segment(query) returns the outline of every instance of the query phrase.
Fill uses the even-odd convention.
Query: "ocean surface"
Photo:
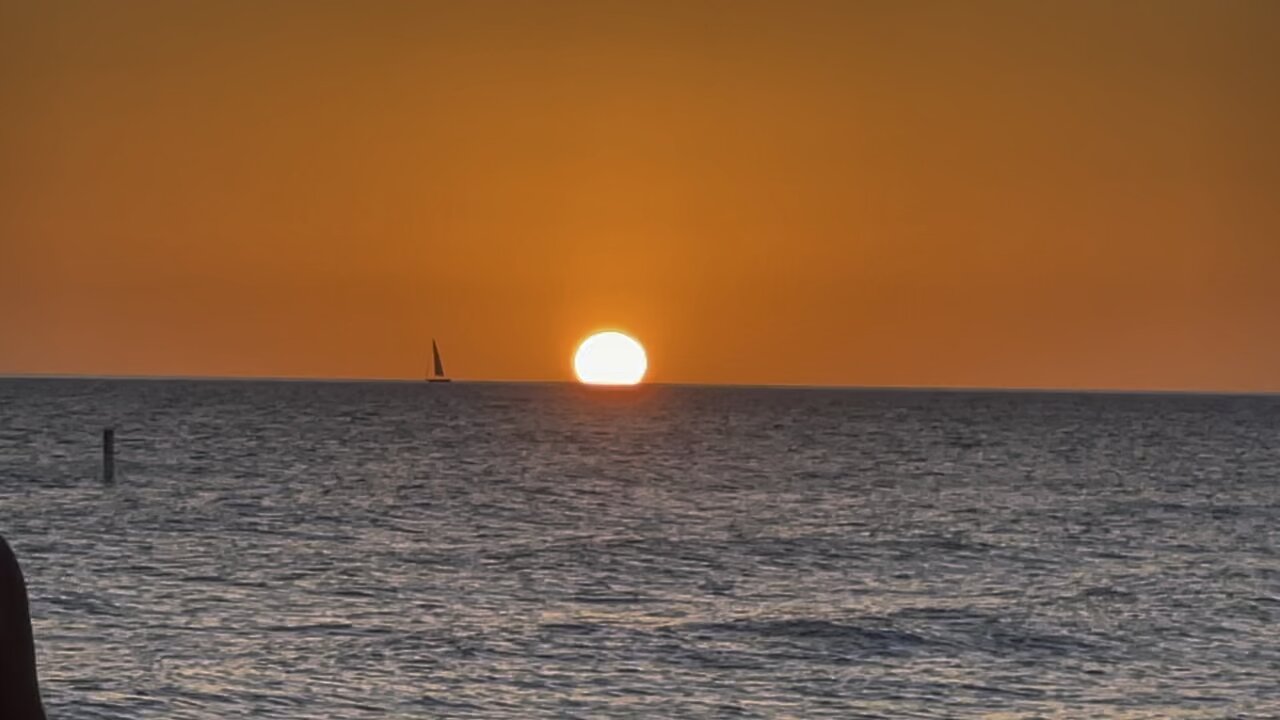
[[[1280,398],[661,387],[607,392],[569,385],[143,381],[0,380],[0,525],[28,575],[44,702],[54,720],[101,718],[1278,718],[1280,709]],[[115,485],[99,480],[101,428],[116,428],[119,461]]]

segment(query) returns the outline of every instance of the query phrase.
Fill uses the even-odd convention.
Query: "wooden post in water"
[[[110,483],[114,481],[115,460],[114,439],[114,431],[111,427],[103,430],[103,476],[104,482]]]

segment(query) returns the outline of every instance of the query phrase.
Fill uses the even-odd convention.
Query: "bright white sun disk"
[[[581,343],[574,357],[574,370],[582,383],[595,385],[635,385],[642,380],[647,369],[647,358],[643,347],[634,339],[620,332],[608,331],[594,334]]]

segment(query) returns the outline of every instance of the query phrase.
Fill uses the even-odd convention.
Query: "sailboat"
[[[441,358],[436,341],[433,337],[432,342],[433,368],[434,373],[427,375],[426,380],[432,383],[441,383],[450,382],[450,378],[445,375]]]

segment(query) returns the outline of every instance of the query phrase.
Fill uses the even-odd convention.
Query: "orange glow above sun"
[[[574,370],[581,383],[593,385],[636,385],[642,380],[647,369],[647,356],[641,344],[632,337],[616,331],[595,333],[580,344],[574,356]]]

